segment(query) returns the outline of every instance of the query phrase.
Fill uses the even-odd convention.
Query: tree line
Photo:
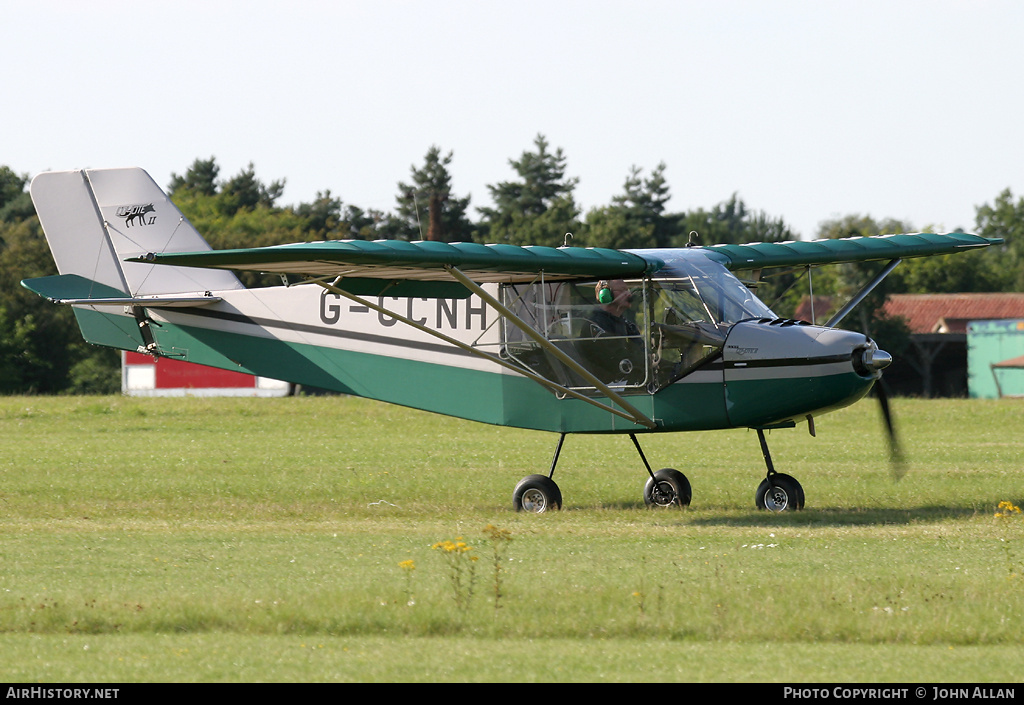
[[[181,174],[173,174],[167,188],[172,200],[214,248],[252,247],[333,239],[386,239],[456,241],[562,246],[567,233],[573,233],[572,245],[617,248],[684,247],[696,232],[698,244],[773,242],[797,239],[783,218],[750,209],[737,194],[711,207],[675,213],[667,208],[671,195],[664,162],[648,170],[635,166],[625,175],[621,192],[607,204],[583,213],[573,194],[579,179],[568,176],[568,159],[561,148],[552,149],[544,135],[537,135],[531,147],[509,162],[514,178],[488,186],[492,204],[471,208],[470,198],[454,192],[450,168],[454,154],[431,145],[420,164],[411,165],[408,180],[398,181],[393,210],[364,209],[324,190],[309,203],[281,205],[286,180],[263,181],[252,164],[225,179],[214,157],[197,159]],[[28,193],[29,176],[0,165],[0,393],[116,393],[120,388],[118,352],[83,343],[69,307],[52,305],[18,285],[22,279],[57,273]],[[886,294],[1019,291],[1024,287],[1024,200],[1005,190],[988,203],[976,207],[975,234],[1006,239],[1006,244],[951,261],[946,256],[905,261],[846,324],[865,331],[898,354],[908,333],[899,321],[885,320],[881,304]],[[769,273],[758,287],[758,295],[780,315],[792,316],[807,288],[802,281],[807,271],[795,270]],[[837,238],[923,230],[903,221],[851,215],[821,223],[816,238]],[[881,268],[875,263],[828,267],[814,271],[814,292],[843,299]],[[242,277],[249,287],[269,283],[254,275]]]

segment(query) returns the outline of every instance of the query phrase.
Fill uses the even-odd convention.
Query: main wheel
[[[553,480],[543,475],[531,475],[522,479],[516,486],[513,493],[513,506],[516,511],[525,511],[535,513],[541,513],[549,511],[561,510],[562,498],[560,490]]]
[[[777,473],[772,476],[772,480],[770,484],[767,478],[760,483],[755,496],[755,502],[758,509],[776,512],[801,510],[804,506],[804,491],[799,482],[791,476],[781,473]]]
[[[685,475],[675,469],[665,468],[654,473],[654,477],[648,479],[644,489],[644,496],[645,504],[649,507],[685,507],[690,504],[692,493],[690,484]]]

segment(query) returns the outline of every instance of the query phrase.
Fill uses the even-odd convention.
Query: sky
[[[648,173],[664,162],[672,212],[710,208],[736,194],[751,209],[782,219],[802,238],[813,238],[822,222],[850,215],[900,219],[911,229],[973,229],[976,207],[993,202],[1004,189],[1024,194],[1024,4],[1016,0],[629,0],[442,0],[288,1],[0,0],[0,164],[31,177],[44,170],[142,166],[163,186],[199,158],[215,157],[226,179],[252,164],[262,181],[286,180],[281,205],[312,201],[321,190],[363,209],[393,210],[398,189],[434,144],[454,156],[449,167],[455,196],[471,198],[470,208],[493,204],[487,186],[517,178],[509,162],[532,150],[538,134],[565,153],[568,176],[579,179],[574,196],[583,210],[610,204],[634,166]]]

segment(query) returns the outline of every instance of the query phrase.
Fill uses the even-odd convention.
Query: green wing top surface
[[[1002,238],[987,238],[965,233],[916,233],[808,241],[798,241],[771,243],[728,244],[700,247],[708,256],[734,271],[775,267],[809,266],[878,260],[889,260],[956,253],[969,249],[1003,243]]]
[[[561,248],[496,244],[352,240],[304,243],[245,249],[219,250],[207,252],[151,254],[133,261],[174,265],[311,276],[337,276],[363,278],[426,281],[454,281],[444,267],[456,267],[476,282],[519,282],[532,280],[541,272],[549,279],[637,277],[655,271],[663,265],[660,260],[614,249],[569,247]]]
[[[602,248],[523,246],[500,244],[343,240],[185,253],[152,253],[129,261],[147,263],[260,272],[303,277],[343,278],[345,288],[355,293],[371,295],[387,291],[392,295],[439,296],[469,295],[446,268],[454,267],[478,283],[497,282],[510,283],[534,281],[542,272],[545,280],[633,278],[651,274],[663,268],[673,249],[633,251]],[[1001,239],[958,233],[917,233],[809,241],[717,245],[687,248],[689,252],[700,252],[731,270],[750,270],[777,267],[812,266],[861,261],[886,260],[946,254],[1002,243]]]

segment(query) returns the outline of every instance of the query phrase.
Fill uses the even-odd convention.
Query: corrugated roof
[[[885,312],[891,316],[900,316],[906,320],[912,333],[966,333],[966,322],[976,320],[1024,318],[1024,293],[959,293],[955,294],[900,294],[890,295],[885,305]]]

